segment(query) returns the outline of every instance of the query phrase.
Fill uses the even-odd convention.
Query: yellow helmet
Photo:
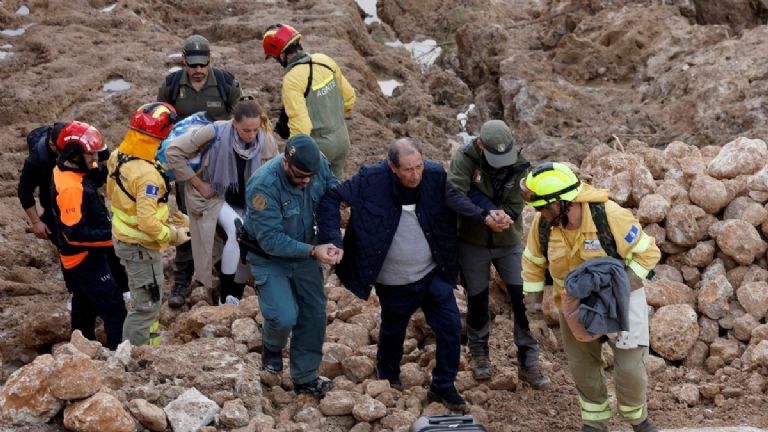
[[[535,208],[539,208],[556,201],[572,201],[579,193],[582,189],[582,184],[570,168],[565,164],[554,162],[547,162],[537,166],[522,180],[520,185],[523,198],[528,204]]]

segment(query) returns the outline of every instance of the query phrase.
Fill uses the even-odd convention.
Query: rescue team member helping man
[[[168,188],[162,167],[154,158],[161,141],[169,134],[175,120],[175,111],[169,104],[156,102],[141,106],[131,118],[129,129],[120,145],[112,154],[108,162],[109,176],[107,183],[107,192],[112,204],[112,234],[116,240],[115,249],[127,271],[132,302],[123,330],[124,338],[134,345],[159,345],[159,316],[164,280],[162,260],[162,251],[168,244],[177,245],[189,240],[188,229],[188,218],[178,211],[169,221]]]
[[[284,24],[275,24],[265,31],[263,37],[263,49],[266,57],[276,59],[285,69],[281,95],[285,113],[276,126],[276,130],[284,139],[289,137],[284,132],[286,120],[290,136],[301,133],[312,136],[322,152],[330,162],[331,169],[337,178],[343,177],[345,163],[350,144],[350,140],[344,117],[350,114],[356,101],[355,91],[347,80],[334,60],[323,54],[311,54],[304,52],[300,42],[302,35],[291,26]]]
[[[219,304],[238,304],[243,295],[245,283],[250,276],[248,266],[240,261],[241,254],[237,240],[235,222],[241,221],[245,211],[245,196],[246,182],[259,167],[277,154],[277,145],[271,130],[271,124],[263,108],[250,96],[245,96],[235,107],[233,120],[215,122],[180,136],[172,140],[166,152],[169,166],[173,169],[177,179],[185,181],[187,185],[185,201],[189,210],[193,252],[195,263],[195,279],[207,287],[212,287],[213,256],[219,254],[214,251],[214,241],[218,224],[224,231],[226,238],[221,257]],[[199,169],[193,170],[188,161],[198,156],[202,160]]]
[[[332,388],[332,381],[318,375],[318,368],[323,357],[322,349],[326,325],[326,298],[320,264],[336,264],[341,258],[341,251],[332,244],[316,245],[315,216],[320,198],[338,183],[313,139],[309,135],[299,134],[288,139],[283,155],[273,158],[254,173],[247,183],[246,196],[247,211],[244,226],[247,236],[255,246],[250,249],[247,258],[255,279],[260,309],[264,319],[262,330],[263,345],[262,365],[268,372],[279,373],[283,370],[282,353],[290,338],[290,372],[295,392],[322,396]]]
[[[428,394],[429,400],[441,402],[450,409],[463,409],[466,404],[454,385],[459,366],[461,342],[461,328],[460,317],[453,291],[458,274],[456,250],[456,216],[448,205],[446,193],[446,173],[440,164],[430,161],[424,162],[418,145],[407,137],[394,142],[390,147],[387,161],[363,167],[357,174],[326,194],[321,201],[318,216],[320,242],[331,242],[346,251],[336,271],[344,286],[360,298],[367,300],[374,283],[381,307],[381,321],[378,343],[376,369],[378,379],[386,379],[394,386],[400,386],[400,366],[407,327],[412,314],[421,307],[437,339],[436,361]],[[351,216],[343,241],[340,228],[340,205],[344,201],[351,207]]]
[[[207,39],[199,35],[192,35],[184,41],[182,53],[183,69],[167,75],[158,92],[157,101],[168,103],[175,108],[179,121],[198,112],[204,111],[209,119],[218,121],[230,119],[235,105],[241,96],[240,84],[229,71],[212,67],[210,59],[210,47]],[[185,304],[194,272],[194,262],[191,241],[177,246],[174,261],[174,284],[168,303],[170,307],[177,308]],[[188,214],[185,201],[185,182],[175,181],[175,194],[178,210]]]
[[[53,170],[53,209],[56,219],[58,242],[62,265],[66,269],[73,292],[71,316],[72,329],[80,330],[88,339],[95,339],[95,323],[97,315],[103,319],[108,348],[115,349],[122,340],[122,330],[126,312],[122,294],[113,276],[108,256],[113,247],[109,213],[98,190],[103,182],[98,163],[99,153],[107,148],[99,131],[89,124],[73,121],[64,126],[57,139],[58,157],[56,166]]]
[[[559,163],[546,163],[535,167],[521,183],[524,199],[538,211],[532,222],[523,259],[524,292],[539,292],[543,290],[547,269],[554,280],[554,300],[560,312],[560,326],[569,366],[579,394],[583,432],[606,432],[612,414],[602,370],[601,349],[603,342],[608,342],[614,354],[614,379],[618,409],[624,419],[630,423],[635,432],[653,432],[658,430],[647,415],[646,397],[647,377],[644,362],[648,352],[648,313],[642,281],[648,277],[661,257],[653,238],[647,235],[631,212],[608,199],[608,192],[581,182],[567,165]],[[564,289],[566,282],[570,290],[570,278],[590,265],[604,262],[606,256],[613,253],[623,259],[633,289],[628,299],[629,309],[629,330],[620,334],[604,335],[590,341],[582,337],[583,329],[572,320],[565,321],[564,315],[574,313],[572,301],[562,302],[568,296]],[[614,286],[616,292],[620,292],[622,287]]]
[[[523,297],[523,284],[521,276],[522,242],[522,221],[520,217],[524,204],[520,194],[519,181],[524,178],[530,165],[522,156],[509,127],[502,120],[490,120],[483,124],[478,138],[454,154],[448,175],[448,181],[456,191],[472,199],[474,211],[470,217],[460,216],[458,230],[458,251],[462,282],[467,291],[468,312],[467,319],[468,345],[473,376],[478,380],[489,380],[492,376],[492,367],[489,357],[489,341],[491,326],[489,306],[489,268],[493,264],[506,286],[508,295],[512,305],[514,322],[514,341],[517,346],[518,374],[521,380],[527,382],[535,389],[541,389],[551,382],[542,372],[538,364],[539,356],[539,346],[530,329]]]

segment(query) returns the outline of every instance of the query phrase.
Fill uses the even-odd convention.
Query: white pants
[[[235,274],[235,283],[246,283],[250,275],[250,270],[248,266],[240,262],[240,251],[236,236],[235,220],[240,220],[242,224],[243,209],[234,208],[225,202],[222,207],[217,220],[218,223],[225,232],[227,237],[223,249],[221,261],[221,272],[224,274]]]

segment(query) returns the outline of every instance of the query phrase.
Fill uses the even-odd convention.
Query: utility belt
[[[272,256],[265,252],[256,239],[250,236],[239,219],[235,219],[236,237],[240,250],[240,259],[242,263],[247,263],[246,258],[248,251],[262,257],[271,260]]]

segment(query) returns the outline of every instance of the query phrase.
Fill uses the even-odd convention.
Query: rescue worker
[[[201,35],[191,35],[184,41],[182,53],[183,68],[167,75],[158,91],[157,100],[168,103],[175,108],[179,120],[204,110],[210,120],[229,120],[241,95],[240,83],[230,72],[211,66],[209,41]],[[168,300],[169,307],[177,308],[183,306],[189,293],[194,271],[194,262],[191,241],[176,247],[174,262],[174,284]],[[175,181],[175,195],[178,209],[182,212],[187,213],[185,198],[185,182]]]
[[[126,313],[122,294],[113,276],[108,256],[113,247],[110,218],[103,198],[97,190],[100,185],[99,152],[106,150],[102,135],[96,128],[86,123],[73,120],[62,128],[56,143],[59,155],[53,173],[52,207],[55,218],[61,262],[73,291],[71,315],[72,329],[81,331],[86,338],[95,339],[95,323],[97,315],[102,319],[107,339],[107,347],[114,350],[122,340],[122,328]]]
[[[331,381],[318,375],[318,369],[323,356],[322,349],[326,325],[326,298],[320,263],[335,264],[341,259],[340,252],[332,243],[316,245],[315,218],[320,198],[338,183],[313,139],[309,135],[297,134],[288,140],[283,154],[272,159],[257,170],[247,183],[246,196],[247,209],[244,226],[247,237],[256,243],[256,248],[250,248],[247,258],[254,276],[261,312],[264,318],[262,333],[263,342],[262,367],[272,373],[281,373],[283,368],[282,353],[290,338],[290,372],[295,392],[322,396],[333,388]]]
[[[285,111],[275,129],[283,138],[287,138],[286,128],[291,136],[301,133],[312,136],[322,152],[331,164],[331,169],[337,178],[343,177],[346,158],[350,145],[350,140],[344,117],[351,113],[356,100],[355,90],[345,78],[336,62],[325,54],[307,54],[300,43],[302,35],[288,24],[275,24],[265,31],[263,37],[263,49],[267,58],[273,58],[281,64],[285,70],[283,79],[281,96]]]
[[[155,102],[141,106],[131,118],[129,129],[120,145],[112,154],[108,162],[109,174],[107,182],[107,192],[112,204],[112,234],[116,240],[115,249],[127,271],[132,301],[123,330],[124,338],[134,345],[159,345],[159,316],[164,280],[162,261],[162,252],[168,244],[177,245],[189,240],[188,229],[188,218],[178,211],[169,219],[168,195],[169,190],[162,166],[154,158],[161,141],[169,134],[175,120],[175,111],[171,105]]]
[[[646,395],[647,377],[644,361],[648,353],[648,313],[642,281],[649,277],[660,258],[660,252],[653,238],[645,233],[632,213],[609,199],[608,191],[594,188],[580,181],[567,165],[560,163],[544,163],[533,169],[521,183],[524,200],[537,211],[532,223],[523,257],[523,281],[525,293],[542,292],[545,282],[545,272],[549,271],[554,282],[554,301],[560,312],[560,327],[569,366],[579,394],[583,432],[606,432],[612,414],[602,370],[601,348],[603,343],[608,343],[614,354],[614,379],[618,409],[624,420],[628,421],[635,432],[653,432],[657,430],[647,413]],[[576,339],[574,324],[569,324],[563,316],[571,311],[563,309],[564,285],[566,277],[582,263],[605,258],[608,254],[622,257],[632,289],[629,299],[629,332],[601,336],[597,339],[584,342]]]
[[[530,329],[526,308],[523,298],[523,284],[521,276],[522,242],[522,220],[521,215],[524,204],[520,195],[519,182],[526,174],[530,165],[522,156],[509,127],[502,120],[489,120],[482,125],[479,137],[455,153],[450,164],[448,180],[454,190],[476,201],[472,217],[460,216],[458,226],[458,252],[462,282],[467,292],[467,320],[468,345],[473,376],[478,380],[487,380],[492,378],[492,366],[489,355],[489,341],[491,326],[489,307],[489,271],[492,264],[505,284],[513,310],[514,324],[514,341],[517,346],[518,373],[520,380],[528,383],[535,389],[541,389],[551,382],[539,368],[539,346]]]

